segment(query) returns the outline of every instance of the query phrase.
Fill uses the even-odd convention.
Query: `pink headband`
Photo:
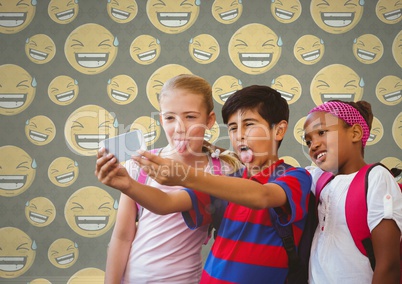
[[[364,148],[369,137],[370,133],[369,127],[368,127],[367,123],[358,110],[352,106],[346,103],[341,102],[337,102],[331,101],[332,102],[327,102],[312,109],[309,113],[320,111],[329,113],[341,119],[351,126],[355,124],[360,124],[363,130],[362,146]]]

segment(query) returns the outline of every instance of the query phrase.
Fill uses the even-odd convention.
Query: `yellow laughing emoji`
[[[96,155],[99,149],[99,143],[103,140],[116,136],[118,131],[118,121],[114,116],[102,107],[95,105],[85,105],[75,110],[68,118],[65,124],[64,133],[66,141],[68,146],[74,153],[86,156],[92,156]]]
[[[238,69],[248,74],[255,75],[261,74],[269,70],[276,65],[281,55],[282,43],[281,38],[277,36],[275,32],[268,27],[257,23],[253,23],[244,26],[237,30],[231,38],[228,45],[230,59]]]
[[[191,57],[198,63],[203,64],[207,64],[213,62],[218,57],[220,52],[220,48],[219,44],[216,39],[212,36],[208,34],[200,34],[190,40],[189,47],[189,52]]]
[[[365,0],[312,0],[310,4],[310,12],[312,17],[314,21],[318,26],[318,27],[327,32],[333,34],[341,34],[351,30],[358,24],[363,14]]]
[[[28,222],[37,227],[44,227],[52,223],[56,216],[56,209],[52,201],[45,197],[36,197],[27,202],[25,208],[25,217],[27,218]]]
[[[400,149],[402,149],[402,112],[400,112],[396,117],[393,123],[392,128],[392,135],[394,139],[395,142]]]
[[[184,1],[170,0],[148,0],[146,7],[148,17],[151,22],[156,28],[165,33],[171,34],[175,34],[180,33],[186,30],[192,26],[198,18],[201,0],[188,0]]]
[[[50,281],[44,278],[37,278],[29,282],[29,284],[53,284]]]
[[[371,34],[365,34],[354,40],[353,47],[353,53],[357,60],[365,64],[372,64],[380,60],[384,52],[384,48],[382,43],[380,39],[376,36]]]
[[[10,145],[0,147],[0,196],[7,197],[13,197],[18,195],[26,191],[30,187],[33,182],[35,178],[37,165],[34,159],[31,158],[29,154],[22,149],[18,147]]]
[[[354,70],[347,66],[340,64],[332,64],[320,70],[314,77],[311,83],[310,88],[311,97],[317,106],[330,100],[352,101],[356,102],[362,99],[364,88],[364,81]]]
[[[36,10],[37,0],[2,0],[0,4],[0,33],[7,34],[14,34],[19,32],[26,28],[31,22],[35,15]]]
[[[54,78],[50,83],[48,87],[48,95],[51,101],[53,101],[55,104],[63,106],[71,104],[78,96],[79,92],[79,88],[78,81],[68,76],[61,75]]]
[[[48,14],[51,19],[55,22],[59,24],[67,24],[71,22],[77,17],[79,10],[78,0],[52,0],[49,2],[48,9]]]
[[[378,18],[379,19],[383,22],[387,24],[394,24],[399,23],[402,19],[402,2],[399,0],[378,0],[377,4],[376,5],[376,14]]]
[[[271,86],[272,88],[277,90],[281,95],[288,103],[288,104],[292,104],[298,100],[301,96],[302,92],[302,88],[300,82],[295,77],[291,75],[286,74],[284,75],[279,76],[273,80]]]
[[[368,146],[376,144],[381,140],[384,134],[384,130],[383,126],[381,122],[378,118],[374,117],[373,118],[373,119],[369,137],[367,141],[367,144]]]
[[[306,120],[306,116],[300,118],[296,123],[293,130],[293,134],[296,141],[302,145],[305,145],[304,138],[304,124]]]
[[[68,281],[67,284],[82,284],[86,283],[95,284],[104,284],[105,272],[97,268],[88,267],[90,268],[85,268],[80,270],[73,275],[71,277]]]
[[[114,225],[117,213],[118,203],[107,191],[95,186],[86,186],[74,192],[67,201],[65,205],[64,214],[67,222],[71,229],[78,234],[84,237],[91,238],[97,237],[104,234]]]
[[[17,228],[13,227],[4,227],[0,229],[0,278],[16,278],[22,275],[30,269],[35,259],[36,255],[37,246],[35,241],[28,235],[23,231]]]
[[[26,121],[25,129],[25,133],[28,140],[32,143],[36,145],[41,146],[45,145],[51,142],[55,138],[56,134],[56,130],[55,125],[51,119],[46,116],[39,115],[34,117],[33,117]]]
[[[392,106],[395,105],[399,104],[402,100],[402,82],[401,78],[398,77],[393,75],[389,75],[384,77],[377,83],[376,90],[376,95],[380,102],[386,105]]]
[[[79,253],[78,244],[74,242],[69,239],[63,238],[59,238],[53,242],[50,246],[48,250],[48,258],[51,263],[56,267],[65,269],[70,267],[78,261]]]
[[[301,4],[299,0],[288,0],[284,1],[280,0],[271,0],[271,12],[274,18],[280,22],[286,24],[291,23],[297,20],[301,14],[302,12],[302,8]]]
[[[161,134],[162,129],[161,128],[159,120],[157,120],[149,116],[143,116],[139,117],[134,121],[130,127],[130,131],[135,130],[140,130],[143,134],[146,145],[148,147],[154,144],[159,138]]]
[[[115,103],[119,105],[126,105],[132,102],[137,97],[138,91],[138,87],[134,79],[127,75],[117,75],[108,81],[107,88],[107,93],[110,99]]]
[[[161,67],[155,71],[150,77],[147,83],[146,88],[147,96],[149,101],[155,109],[160,110],[159,106],[158,97],[164,83],[169,79],[175,76],[182,74],[192,74],[186,67],[176,64],[169,64]]]
[[[144,65],[148,65],[156,61],[160,55],[161,49],[160,41],[152,36],[148,35],[140,35],[133,40],[130,46],[130,55],[133,60],[139,64]]]
[[[58,157],[49,165],[48,172],[48,177],[51,182],[55,185],[61,187],[67,187],[71,185],[76,181],[78,177],[79,171],[78,163],[67,157]]]
[[[37,82],[28,72],[21,67],[17,65],[11,64],[7,64],[3,65],[0,65],[0,114],[5,115],[14,115],[20,113],[29,107],[29,106],[35,98]]]
[[[232,1],[224,0],[215,0],[212,5],[212,14],[215,19],[219,22],[223,24],[231,24],[237,21],[241,16],[243,9],[243,7],[242,0],[236,0]]]
[[[394,39],[392,46],[392,53],[395,61],[402,69],[402,29],[396,36]]]
[[[293,157],[289,156],[282,156],[284,157],[280,157],[280,159],[283,159],[285,163],[291,165],[295,167],[300,167],[300,163]]]
[[[88,23],[78,27],[70,33],[66,40],[64,48],[66,58],[72,67],[76,70],[84,74],[92,75],[101,73],[110,67],[116,58],[119,44],[117,38],[112,35],[106,28],[98,24]]]
[[[136,1],[134,0],[108,0],[107,7],[107,11],[109,15],[112,20],[118,23],[127,23],[133,20],[136,16],[138,11],[138,7]]]
[[[53,59],[56,53],[56,47],[54,41],[48,36],[44,34],[36,34],[26,40],[25,48],[25,52],[28,58],[33,62],[37,64],[43,64],[47,63]]]
[[[211,128],[210,129],[206,129],[204,136],[204,140],[205,140],[211,144],[215,143],[218,139],[220,134],[220,129],[219,125],[215,120],[215,122]]]
[[[232,76],[228,75],[223,75],[216,80],[213,85],[212,88],[213,97],[217,103],[223,105],[226,101],[232,94],[238,90],[242,89],[242,82],[238,79]]]
[[[306,65],[312,65],[320,61],[323,57],[325,49],[324,42],[319,38],[313,35],[304,35],[298,39],[295,44],[294,49],[294,55],[299,62]]]

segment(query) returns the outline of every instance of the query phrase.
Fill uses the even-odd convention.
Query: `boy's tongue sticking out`
[[[251,149],[246,146],[242,146],[240,149],[240,160],[244,163],[248,163],[252,162],[253,158],[253,153]]]

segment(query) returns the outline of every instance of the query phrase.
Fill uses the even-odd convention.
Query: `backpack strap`
[[[372,164],[368,164],[359,170],[350,184],[345,203],[345,216],[348,228],[354,241],[356,246],[362,254],[368,257],[373,271],[375,267],[375,257],[371,237],[371,233],[368,226],[367,219],[368,210],[367,203],[368,179],[369,173],[371,169],[378,165],[382,166],[388,170],[387,167],[380,163],[376,163]],[[325,172],[317,179],[316,192],[316,200],[318,205],[320,195],[325,185],[334,177],[331,173]],[[402,245],[401,247],[401,260],[402,258]],[[402,191],[401,183],[399,185]]]
[[[148,176],[141,168],[138,176],[137,179],[138,182],[142,184],[146,184],[148,177]]]
[[[215,228],[214,237],[215,239],[217,235],[220,227],[221,222],[222,222],[225,211],[229,202],[225,200],[213,197],[215,196],[210,195],[211,202],[214,206],[214,210],[212,212],[212,222],[211,227]],[[228,173],[227,176],[241,178],[243,175],[245,168],[241,168],[236,171],[237,172]]]
[[[221,160],[219,158],[215,158],[211,157],[213,166],[213,173],[216,175],[220,175],[222,174],[221,167]]]
[[[208,231],[208,235],[205,241],[204,242],[205,246],[209,241],[209,240],[212,236],[212,232],[213,228],[215,228],[214,237],[216,237],[221,221],[227,202],[222,200],[218,199],[211,195],[210,197],[211,199],[211,204],[213,204],[216,206],[216,210],[212,212],[212,222],[209,226]],[[218,158],[211,157],[212,165],[212,170],[213,174],[217,175],[221,175],[222,171],[221,166],[222,168],[221,160]]]
[[[285,248],[288,258],[288,265],[290,273],[299,266],[300,260],[299,256],[298,256],[294,239],[292,223],[282,227],[281,223],[286,223],[286,218],[285,214],[278,214],[276,209],[280,210],[280,208],[268,208],[271,221],[272,225],[282,240],[283,246]],[[287,164],[283,163],[274,169],[274,171],[271,175],[268,181],[269,182],[274,180],[281,175],[283,175],[291,166]]]
[[[299,265],[300,260],[298,256],[294,239],[293,228],[291,224],[284,226],[279,223],[286,222],[284,213],[282,216],[278,215],[274,208],[269,208],[269,212],[271,220],[272,225],[277,233],[280,237],[282,241],[283,245],[288,257],[288,261],[289,273]]]
[[[315,193],[316,203],[317,207],[318,206],[321,193],[324,188],[335,176],[330,172],[323,172],[317,181]]]
[[[318,223],[317,218],[315,200],[314,194],[309,194],[309,200],[307,216],[302,235],[298,247],[296,247],[293,231],[293,225],[289,224],[285,226],[280,225],[287,222],[287,218],[286,214],[281,214],[281,208],[269,208],[269,212],[272,225],[281,239],[288,258],[288,273],[286,283],[291,284],[301,283],[303,284],[308,283],[308,276],[310,252],[312,240]],[[286,173],[291,166],[284,163],[279,165],[268,181],[273,181],[277,177]]]
[[[372,268],[374,271],[375,264],[375,260],[373,247],[371,239],[371,233],[367,221],[368,208],[367,203],[368,177],[371,169],[378,165],[385,166],[380,163],[373,164],[367,164],[357,172],[351,183],[346,197],[345,208],[345,214],[348,227],[356,246],[362,254],[368,257]]]

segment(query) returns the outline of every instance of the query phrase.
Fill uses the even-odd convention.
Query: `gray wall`
[[[0,123],[2,132],[0,142],[0,260],[0,283],[83,283],[86,275],[103,284],[106,250],[115,219],[119,193],[99,183],[94,175],[95,156],[98,140],[107,135],[111,136],[136,128],[146,132],[153,130],[157,135],[148,141],[149,148],[162,146],[167,142],[157,120],[156,95],[165,79],[180,73],[193,73],[204,77],[213,85],[217,122],[209,141],[223,147],[230,147],[220,113],[223,101],[221,95],[252,84],[270,85],[282,92],[289,102],[291,112],[290,127],[279,154],[294,165],[306,166],[310,164],[300,140],[302,122],[309,109],[340,94],[344,100],[367,100],[372,104],[375,120],[366,151],[366,162],[382,161],[389,167],[401,167],[402,129],[401,97],[402,87],[401,75],[402,57],[401,4],[396,0],[364,1],[325,1],[273,0],[233,1],[225,0],[151,1],[131,0],[100,1],[92,0],[71,1],[63,0],[0,0]],[[191,12],[190,17],[159,22],[157,15],[162,9],[166,12]],[[26,263],[8,262],[12,256],[25,257]],[[331,17],[331,13],[338,13],[339,18]]]

